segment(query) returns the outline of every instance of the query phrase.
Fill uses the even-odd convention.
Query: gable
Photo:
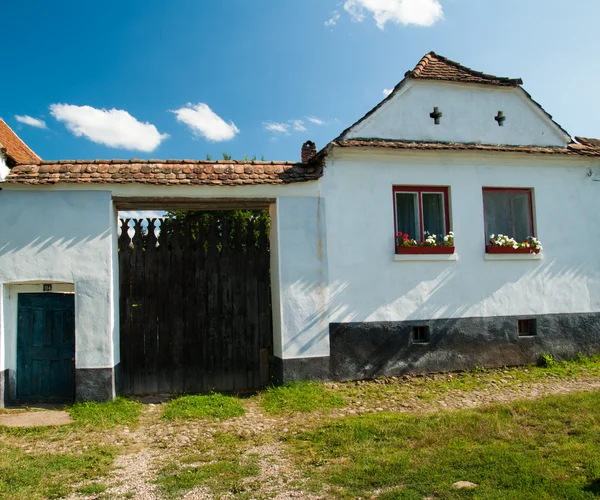
[[[413,78],[409,77],[398,86],[392,95],[370,114],[346,131],[339,139],[373,138],[398,141],[475,143],[479,144],[525,146],[547,146],[564,147],[571,142],[570,138],[529,96],[520,86],[489,85]],[[436,106],[443,115],[437,125],[430,116]],[[495,119],[500,110],[506,118],[501,127]]]

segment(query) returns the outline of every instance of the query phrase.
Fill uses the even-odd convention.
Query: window
[[[449,230],[448,187],[430,187],[396,186],[393,188],[395,213],[395,235],[401,232],[416,240],[421,241],[425,240],[425,233],[434,234],[438,237],[438,242]]]
[[[518,321],[518,336],[535,336],[537,332],[537,325],[535,319],[522,319]]]
[[[429,342],[429,326],[425,325],[421,325],[419,326],[413,326],[413,343],[425,343]]]
[[[532,189],[487,188],[483,188],[483,194],[486,242],[494,235],[502,234],[521,242],[530,236],[534,236]]]

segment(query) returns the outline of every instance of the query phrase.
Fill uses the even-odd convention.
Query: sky
[[[236,159],[299,160],[302,142],[314,140],[319,150],[378,103],[427,52],[431,50],[474,69],[495,75],[524,78],[524,87],[572,136],[600,137],[600,60],[598,56],[600,4],[599,0],[228,0],[22,0],[3,3],[1,34],[3,40],[0,115],[42,159],[166,158],[221,159],[224,152]]]

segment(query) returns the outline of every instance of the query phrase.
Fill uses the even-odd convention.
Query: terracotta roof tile
[[[434,52],[430,52],[423,57],[412,71],[408,71],[405,75],[407,77],[474,83],[489,84],[503,86],[517,86],[523,83],[520,78],[514,79],[506,77],[500,77],[479,72],[439,55]]]
[[[417,150],[438,150],[442,151],[453,150],[468,150],[498,152],[524,153],[533,154],[551,154],[596,157],[600,158],[600,146],[592,147],[576,143],[572,143],[565,147],[510,146],[506,145],[491,145],[460,143],[435,143],[427,142],[395,141],[380,139],[364,138],[366,139],[336,140],[330,144],[335,147],[372,147],[394,149]]]
[[[41,160],[12,130],[1,118],[0,120],[0,147],[14,164],[27,164],[40,162]]]
[[[584,146],[589,148],[596,149],[600,150],[600,139],[581,137],[575,136],[575,140]]]
[[[12,184],[44,185],[62,183],[91,184],[126,184],[175,185],[229,185],[283,184],[316,180],[323,175],[322,161],[306,164],[287,162],[262,162],[224,161],[214,162],[201,160],[165,161],[139,160],[138,159],[115,163],[111,160],[77,161],[62,160],[58,162],[43,161],[34,165],[20,165],[13,168],[7,177],[5,183]]]

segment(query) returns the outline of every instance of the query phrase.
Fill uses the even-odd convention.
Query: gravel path
[[[180,423],[166,422],[160,419],[160,405],[149,404],[145,407],[140,425],[134,431],[124,430],[115,431],[115,435],[106,437],[107,441],[121,442],[124,449],[132,451],[118,456],[114,473],[101,481],[109,486],[105,494],[110,498],[160,499],[160,495],[154,482],[157,473],[164,465],[193,452],[220,433],[226,433],[237,436],[249,444],[240,457],[256,454],[260,468],[259,476],[246,479],[255,483],[258,498],[274,498],[282,500],[303,498],[312,499],[320,498],[303,491],[303,479],[287,455],[280,438],[287,433],[298,433],[316,426],[333,418],[386,411],[415,413],[474,408],[495,403],[505,403],[544,396],[600,390],[600,377],[575,380],[550,380],[532,383],[520,382],[508,375],[471,391],[449,390],[423,399],[416,390],[412,396],[397,396],[392,389],[383,392],[387,395],[379,399],[368,398],[368,385],[365,391],[365,399],[351,398],[347,406],[324,414],[319,412],[307,415],[271,416],[264,414],[255,399],[245,401],[247,411],[243,416],[224,421],[197,421]],[[207,489],[200,487],[192,490],[183,498],[190,499],[214,499]],[[70,498],[99,498],[74,495]],[[377,384],[382,382],[360,382],[356,384]],[[254,498],[246,490],[244,498]],[[236,498],[229,494],[218,498]],[[340,384],[328,384],[335,388]],[[449,379],[454,375],[443,375]]]

